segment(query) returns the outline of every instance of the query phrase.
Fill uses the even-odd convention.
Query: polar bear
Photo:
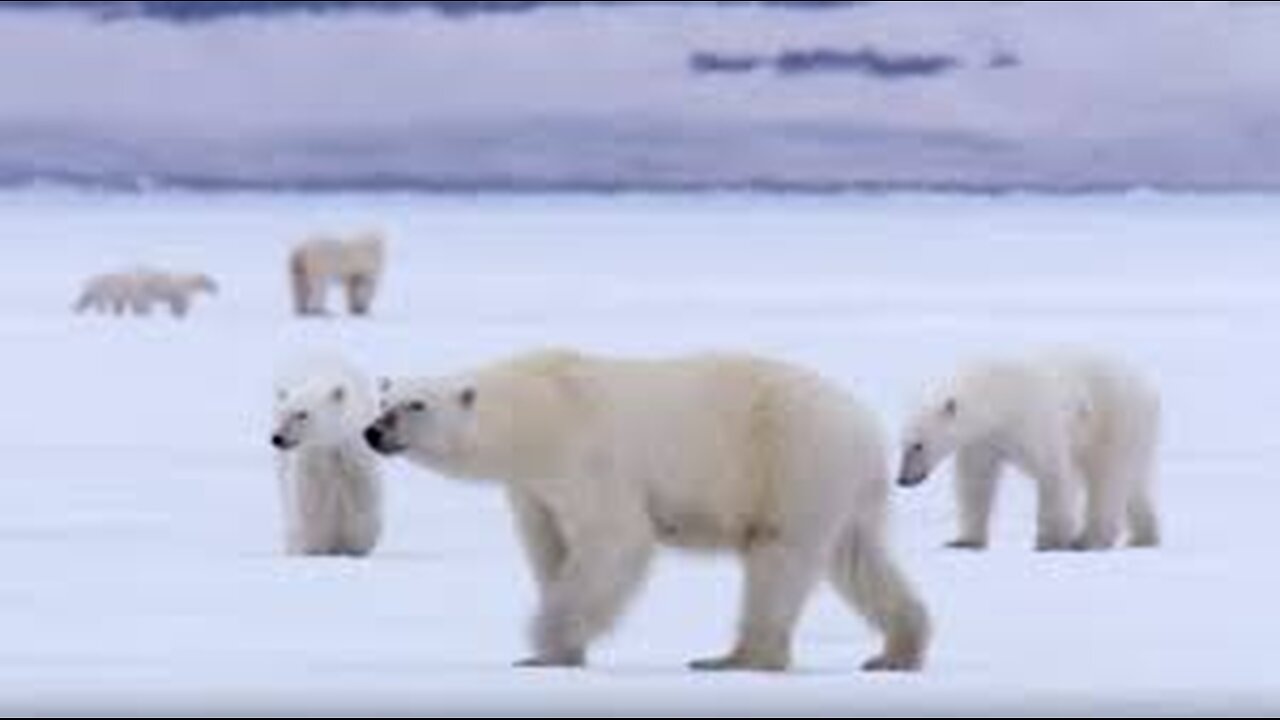
[[[289,256],[289,272],[295,311],[299,315],[323,315],[326,311],[326,298],[329,285],[336,282],[345,288],[348,312],[354,315],[367,315],[371,310],[383,270],[385,253],[385,238],[380,232],[366,232],[347,239],[319,236],[312,237],[295,248]]]
[[[277,471],[285,529],[285,552],[291,555],[331,555],[366,556],[374,550],[382,530],[382,491],[377,458],[362,439],[361,431],[376,416],[376,400],[367,379],[345,365],[316,362],[300,379],[287,381],[277,390],[276,417],[271,443],[277,451]]]
[[[78,314],[90,311],[101,313],[111,313],[118,316],[129,312],[140,313],[141,309],[139,291],[135,276],[130,272],[115,272],[92,276],[84,282],[81,292],[72,309]]]
[[[984,549],[988,542],[988,530],[998,478],[1004,465],[1012,465],[1036,481],[1038,494],[1037,548],[1041,550],[1104,550],[1117,544],[1127,521],[1130,544],[1147,548],[1160,544],[1159,524],[1153,497],[1154,467],[1161,413],[1159,395],[1135,371],[1116,361],[1095,356],[1062,353],[1034,358],[981,362],[964,369],[921,404],[905,430],[899,485],[919,486],[939,464],[954,454],[960,529],[952,548]]]
[[[784,670],[790,665],[792,632],[806,600],[826,569],[838,592],[886,638],[883,651],[863,666],[870,671],[914,671],[923,667],[929,634],[928,613],[890,554],[887,531],[890,471],[881,429],[872,414],[839,388],[804,369],[744,355],[705,355],[666,360],[624,360],[551,350],[522,355],[450,377],[383,381],[381,418],[365,432],[369,444],[385,456],[399,455],[448,477],[502,481],[539,592],[541,604],[531,631],[535,653],[522,667],[576,667],[586,663],[588,645],[608,629],[641,585],[656,545],[738,553],[746,569],[736,644],[726,656],[692,663],[693,670]]]
[[[143,314],[149,313],[152,303],[168,306],[171,316],[182,318],[188,314],[196,297],[201,294],[216,295],[218,291],[218,285],[209,275],[201,273],[173,272],[143,269],[137,276],[139,300]]]
[[[91,277],[86,281],[73,308],[77,314],[92,310],[100,313],[149,315],[156,304],[167,305],[172,315],[181,318],[188,314],[196,296],[202,293],[217,294],[218,284],[207,274],[172,272],[146,267],[136,267]]]

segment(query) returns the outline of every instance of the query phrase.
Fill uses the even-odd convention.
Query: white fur
[[[385,238],[380,232],[366,232],[346,239],[322,236],[315,236],[298,245],[289,256],[289,272],[295,311],[298,315],[319,315],[325,313],[328,287],[336,282],[345,288],[348,312],[357,315],[367,315],[371,310],[383,271],[385,251]]]
[[[196,296],[202,293],[215,294],[218,286],[208,275],[197,273],[178,273],[144,267],[139,267],[91,277],[86,282],[73,308],[78,314],[91,310],[100,313],[150,315],[154,305],[167,305],[172,315],[182,318],[188,314]]]
[[[382,531],[382,491],[377,459],[362,438],[360,433],[373,417],[375,401],[370,385],[358,372],[340,365],[330,365],[283,384],[277,392],[276,425],[272,440],[277,449],[277,469],[285,534],[285,551],[292,555],[367,555],[374,550]]]
[[[745,581],[737,643],[726,656],[693,664],[698,669],[782,670],[790,664],[792,632],[807,597],[826,571],[841,594],[886,637],[883,652],[865,666],[873,670],[916,670],[924,662],[929,624],[925,609],[889,555],[887,531],[888,466],[881,430],[874,416],[838,387],[805,370],[772,361],[733,355],[711,355],[664,361],[627,361],[553,351],[520,356],[450,378],[397,380],[384,386],[383,413],[368,440],[386,454],[404,453],[411,460],[451,477],[502,480],[541,596],[533,631],[534,667],[585,663],[588,645],[608,629],[643,582],[655,545],[736,553],[745,565]]]
[[[1155,454],[1159,437],[1160,403],[1156,391],[1132,370],[1113,360],[1086,356],[1054,355],[1035,359],[986,362],[966,368],[923,402],[905,432],[900,484],[913,485],[923,481],[938,464],[955,454],[960,531],[954,547],[985,549],[998,477],[1005,464],[1011,464],[1036,481],[1038,494],[1037,548],[1044,550],[1103,550],[1116,545],[1127,522],[1131,545],[1150,547],[1159,544],[1160,532],[1153,496]]]

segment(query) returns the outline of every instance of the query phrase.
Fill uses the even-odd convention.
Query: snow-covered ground
[[[0,288],[0,334],[7,401],[0,417],[0,708],[158,711],[446,711],[507,713],[886,714],[1246,712],[1280,704],[1280,601],[1275,518],[1280,497],[1280,329],[1280,202],[1268,197],[962,198],[932,197],[462,198],[326,196],[114,197],[38,192],[0,196],[6,277]],[[945,552],[953,516],[945,474],[923,490],[895,495],[897,546],[939,625],[932,663],[919,677],[867,677],[854,670],[876,647],[870,632],[825,590],[813,601],[798,636],[796,672],[781,677],[695,675],[682,663],[727,645],[735,618],[736,570],[729,560],[664,554],[642,599],[584,672],[517,672],[532,592],[497,489],[454,485],[407,466],[389,466],[390,526],[384,547],[366,563],[281,558],[268,429],[273,374],[297,354],[338,349],[379,374],[441,371],[548,343],[625,354],[664,355],[709,348],[746,349],[814,365],[861,395],[895,428],[922,384],[970,356],[1081,344],[1121,353],[1147,369],[1165,391],[1169,428],[1161,456],[1168,546],[1160,551],[1050,557],[1031,553],[1030,488],[1011,477],[1002,500],[996,549],[982,556]],[[394,237],[392,270],[376,319],[299,322],[288,315],[282,256],[290,242],[310,229],[383,225]],[[75,317],[68,309],[84,275],[142,261],[205,270],[219,277],[224,293],[186,322]]]

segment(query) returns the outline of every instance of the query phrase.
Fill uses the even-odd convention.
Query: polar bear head
[[[935,469],[949,458],[961,447],[995,434],[1000,426],[1002,415],[999,399],[1008,394],[1001,389],[1001,376],[999,372],[989,372],[985,369],[963,374],[930,393],[911,416],[904,433],[898,485],[911,488],[925,482]]]
[[[203,273],[199,273],[188,276],[185,280],[187,286],[193,292],[202,292],[211,295],[217,295],[219,291],[218,283],[209,275]]]
[[[413,461],[452,476],[472,477],[477,474],[474,469],[481,430],[479,400],[481,395],[475,384],[464,378],[448,379],[419,379],[383,380],[379,382],[380,413],[376,421],[364,431],[364,437],[369,446],[384,456],[404,456]]]
[[[589,430],[591,414],[589,394],[578,377],[579,357],[572,353],[560,351],[535,352],[450,377],[385,381],[380,384],[381,415],[364,433],[366,442],[376,451],[387,456],[399,456],[447,476],[463,479],[501,481],[555,476],[573,462],[576,440]]]
[[[275,415],[275,427],[271,437],[271,444],[278,450],[285,452],[306,446],[334,445],[343,442],[352,432],[356,390],[343,381],[316,382],[291,390],[278,391]]]
[[[959,399],[948,397],[940,401],[927,402],[921,405],[909,423],[904,437],[898,484],[904,487],[912,487],[922,484],[937,466],[947,459],[956,449],[960,442],[961,431]]]

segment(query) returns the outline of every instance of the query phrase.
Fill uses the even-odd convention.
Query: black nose
[[[927,478],[927,476],[919,475],[901,475],[897,482],[898,486],[904,488],[912,488],[917,487],[923,484]]]
[[[271,438],[271,445],[277,449],[286,449],[287,443],[286,439],[280,434],[274,434]]]
[[[384,438],[384,434],[381,428],[375,425],[366,429],[364,433],[364,437],[368,445],[375,449],[381,449]]]

